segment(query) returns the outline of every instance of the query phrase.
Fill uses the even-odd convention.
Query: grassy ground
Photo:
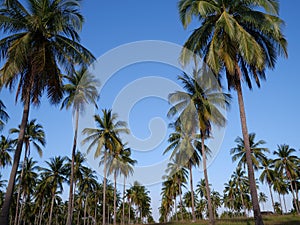
[[[292,215],[287,215],[283,216],[265,216],[263,217],[264,223],[266,225],[300,225],[300,216]],[[241,218],[239,219],[226,219],[218,220],[216,221],[216,225],[254,225],[254,223],[253,219],[249,218]],[[209,223],[206,221],[198,221],[195,223],[169,223],[167,224],[176,225],[206,225]]]

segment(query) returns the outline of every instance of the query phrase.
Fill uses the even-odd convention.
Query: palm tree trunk
[[[189,169],[190,175],[190,185],[191,191],[192,207],[192,222],[195,222],[196,220],[195,213],[194,198],[193,182],[192,171],[192,167],[189,163],[189,167],[188,165]]]
[[[274,214],[275,212],[275,208],[273,196],[271,188],[271,184],[268,184],[269,189],[272,203],[273,209]]]
[[[287,209],[286,205],[285,194],[283,194],[283,200],[285,209],[285,213],[287,213]]]
[[[114,215],[113,224],[116,225],[116,218],[117,220],[116,216],[117,214],[116,209],[117,211],[116,207],[117,209],[116,204],[116,199],[117,201],[116,196],[116,187],[117,189],[116,185],[117,181],[116,182],[117,177],[116,170],[114,173]]]
[[[23,208],[26,201],[23,200],[25,199],[25,193],[23,192],[22,200],[24,201],[21,205],[20,208],[20,210],[17,221],[17,225],[20,225],[23,211]]]
[[[30,105],[30,96],[29,93],[24,102],[23,114],[21,123],[20,128],[19,136],[18,137],[17,146],[15,151],[13,163],[10,175],[9,182],[7,186],[4,203],[3,202],[0,218],[0,224],[3,225],[9,225],[9,212],[13,194],[15,182],[15,180],[22,151],[22,148],[25,131],[29,115]]]
[[[128,219],[128,224],[130,224],[131,214],[131,198],[129,198],[129,206]]]
[[[245,217],[247,217],[247,212],[243,197],[243,194],[241,186],[240,189],[240,195],[242,203],[242,207],[243,207]]]
[[[72,224],[73,212],[73,192],[74,174],[75,155],[76,151],[77,141],[78,125],[79,117],[79,113],[78,108],[75,113],[75,127],[73,143],[72,154],[71,170],[70,179],[69,197],[68,208],[68,212],[67,221],[66,225],[70,225]]]
[[[181,217],[181,221],[183,221],[183,208],[182,197],[181,182],[179,179],[179,191],[180,203]]]
[[[87,216],[86,218],[87,206],[87,194],[85,199],[84,206],[84,225],[86,224]]]
[[[175,214],[176,222],[178,222],[177,208],[177,204],[176,195],[176,188],[175,190],[175,194],[174,199],[175,205],[174,209],[175,207]]]
[[[296,209],[296,210],[299,215],[299,211],[298,204],[297,205],[295,194],[292,182],[292,181],[289,177],[290,182],[290,186],[292,191],[291,190],[293,198],[293,199]]]
[[[55,197],[55,193],[53,194],[52,195],[51,206],[50,210],[49,219],[49,223],[47,224],[51,225],[52,221],[52,216],[54,204]]]
[[[203,132],[200,133],[202,133],[201,138],[202,139],[201,142],[202,156],[203,164],[204,174],[206,190],[207,199],[208,203],[209,219],[211,225],[214,225],[214,218],[212,206],[210,193],[210,189],[208,179],[207,169],[206,160],[206,156],[205,147],[204,143],[205,139]]]
[[[103,153],[105,154],[104,157],[105,157],[104,160],[104,167],[103,188],[103,213],[102,215],[103,219],[102,217],[103,221],[102,219],[102,225],[105,225],[106,223],[105,219],[105,215],[106,199],[106,169],[107,171],[106,164],[107,156],[107,152]]]
[[[246,159],[248,171],[249,184],[251,197],[252,201],[253,211],[254,213],[255,225],[264,225],[260,209],[257,192],[256,183],[254,174],[253,163],[251,157],[251,151],[250,147],[248,130],[247,125],[245,109],[243,95],[242,91],[241,80],[236,80],[236,88],[238,99],[239,109],[240,113],[240,117],[242,129],[244,144],[246,152]],[[237,63],[236,64],[236,68],[240,78],[241,79],[241,72],[239,67]]]
[[[94,217],[94,224],[96,225],[97,223],[97,212],[98,198],[97,194],[95,194],[95,202]]]
[[[282,204],[282,202],[280,192],[278,192],[278,196],[281,210],[281,215],[283,210],[281,209],[283,209]]]
[[[126,176],[124,176],[123,192],[123,198],[122,213],[122,225],[125,225],[125,191],[126,187],[125,184],[126,180]]]
[[[16,208],[15,216],[14,225],[19,225],[20,222],[18,218],[19,218],[19,205],[21,190],[21,184],[24,172],[25,162],[26,164],[26,158],[28,150],[28,147],[30,146],[26,146],[24,157],[22,165],[21,173],[20,178],[18,189],[17,199]]]

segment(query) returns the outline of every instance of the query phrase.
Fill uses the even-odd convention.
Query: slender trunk
[[[42,223],[42,222],[43,216],[42,218],[44,209],[43,202],[42,200],[41,213],[40,211],[39,225],[43,224]]]
[[[242,188],[240,185],[240,195],[242,203],[242,205],[244,212],[245,217],[247,217],[247,212],[244,201],[243,196]]]
[[[298,205],[296,201],[296,199],[294,189],[292,184],[292,180],[290,178],[290,185],[292,192],[291,190],[293,198],[293,199],[296,209],[296,210],[299,215],[299,210]]]
[[[109,211],[109,207],[108,205],[107,212],[107,224],[109,225],[110,223],[110,216]]]
[[[19,217],[19,204],[21,192],[21,185],[23,177],[24,171],[26,160],[26,158],[28,150],[28,146],[26,144],[26,147],[23,161],[22,166],[20,178],[19,182],[17,198],[16,207],[15,217],[14,221],[14,225],[19,225],[20,222]]]
[[[122,213],[122,225],[126,224],[125,223],[125,192],[126,186],[125,185],[126,181],[126,177],[124,174],[124,178],[123,191],[123,198]]]
[[[86,224],[87,216],[86,218],[87,206],[87,194],[85,199],[84,206],[84,225]]]
[[[75,206],[74,208],[75,203],[74,205],[75,198],[75,194],[77,186],[77,180],[74,178],[73,182],[74,180],[73,184],[74,183],[73,193],[72,191],[73,195],[72,202],[72,208],[74,212]],[[75,167],[75,160],[74,162],[74,169]],[[72,215],[73,217],[73,214]]]
[[[18,137],[17,146],[15,151],[13,163],[10,175],[9,182],[7,186],[4,203],[3,202],[0,218],[0,224],[3,225],[9,225],[9,213],[10,207],[12,200],[15,182],[15,180],[22,151],[22,148],[24,136],[29,114],[30,106],[30,95],[28,95],[25,100],[24,104],[22,120],[21,122],[19,135]]]
[[[286,205],[285,194],[283,194],[283,200],[285,209],[285,213],[287,213],[287,209]]]
[[[275,206],[272,192],[271,188],[271,184],[268,184],[269,189],[272,203],[273,209],[274,214],[275,212]]]
[[[201,140],[202,158],[203,162],[204,176],[205,180],[206,192],[208,204],[209,220],[211,225],[214,225],[214,218],[212,206],[211,200],[210,189],[208,179],[207,169],[206,160],[206,156],[205,147],[204,143],[205,139],[203,132],[202,131]]]
[[[179,178],[179,191],[180,203],[181,217],[182,222],[183,220],[183,207],[182,198],[182,194],[181,191],[182,193],[181,186],[181,182]]]
[[[49,219],[49,223],[47,224],[51,225],[52,221],[52,216],[54,204],[55,196],[55,194],[52,194],[51,206],[50,210]]]
[[[81,224],[80,223],[80,216],[81,206],[80,206],[78,210],[77,219],[77,225]],[[81,203],[79,204],[81,205]]]
[[[299,211],[299,202],[298,189],[297,183],[295,180],[295,188],[296,200],[298,209]]]
[[[279,192],[278,191],[278,196],[281,210],[281,215],[283,210],[281,209],[283,209],[282,205],[281,196]]]
[[[22,217],[22,216],[24,205],[26,201],[24,201],[25,199],[25,193],[23,193],[22,197],[22,201],[23,201],[20,207],[20,211],[18,216],[17,225],[20,225]]]
[[[175,207],[175,214],[176,222],[178,222],[177,208],[176,194],[175,193],[174,199],[175,205],[174,209]],[[176,190],[174,191],[176,192]]]
[[[128,224],[130,224],[131,212],[131,199],[129,199],[129,206],[128,219]]]
[[[113,224],[116,225],[116,218],[117,220],[116,216],[117,214],[116,209],[117,211],[116,200],[117,200],[116,197],[116,187],[117,189],[116,185],[117,181],[116,182],[117,177],[116,170],[114,173],[114,215]]]
[[[255,176],[254,175],[253,163],[251,157],[251,151],[250,147],[248,130],[247,125],[245,109],[243,96],[242,92],[241,81],[237,79],[236,84],[236,89],[238,97],[239,110],[240,112],[240,117],[245,148],[246,152],[246,159],[248,171],[248,175],[250,191],[251,196],[254,215],[255,225],[264,225],[264,224],[260,210],[260,209],[257,192]],[[241,72],[239,67],[237,63],[236,65],[238,74],[239,72],[239,76],[241,79]]]
[[[71,170],[70,179],[69,195],[68,210],[67,222],[66,225],[70,225],[72,224],[73,214],[73,193],[74,173],[75,155],[76,151],[77,141],[78,125],[79,117],[79,112],[80,111],[76,110],[75,115],[75,127],[73,143],[72,154]]]
[[[104,159],[104,167],[103,188],[103,211],[102,218],[103,216],[102,220],[103,218],[102,223],[102,225],[105,225],[106,221],[105,220],[105,215],[106,199],[106,171],[107,167],[106,169],[107,152],[105,152]]]
[[[96,193],[95,196],[95,202],[94,217],[94,224],[96,225],[97,223],[97,212],[98,198]]]
[[[190,175],[190,184],[191,192],[192,208],[192,222],[195,222],[196,220],[195,213],[194,198],[193,182],[192,171],[192,167],[189,163],[189,167],[188,165],[189,169]]]

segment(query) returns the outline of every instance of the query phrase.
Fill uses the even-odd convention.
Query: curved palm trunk
[[[117,209],[116,204],[116,199],[117,201],[116,196],[116,187],[117,189],[116,184],[117,175],[115,171],[114,173],[114,215],[113,224],[116,225],[116,221],[117,217],[116,219],[117,212],[116,212],[117,210],[116,207]]]
[[[285,213],[287,213],[287,209],[286,205],[285,194],[283,194],[283,200],[285,209]]]
[[[243,193],[244,192],[240,191],[240,195],[242,203],[242,207],[243,207],[245,217],[247,217],[247,212],[243,197]],[[240,185],[240,190],[242,190],[242,188]]]
[[[80,111],[76,110],[75,115],[75,127],[73,143],[72,154],[71,170],[70,179],[69,199],[68,206],[68,212],[67,221],[66,225],[70,225],[72,224],[73,214],[73,191],[74,175],[74,171],[75,157],[77,142],[78,125],[79,117],[79,112]]]
[[[240,117],[242,129],[244,144],[246,152],[246,158],[248,173],[249,183],[253,209],[255,222],[255,225],[264,225],[260,209],[257,192],[256,183],[254,174],[253,163],[251,157],[251,151],[250,147],[248,130],[247,126],[245,109],[243,96],[242,92],[241,81],[239,80],[237,81],[236,82],[236,88],[238,99],[239,109],[240,113]],[[242,78],[240,69],[238,65],[236,63],[236,68],[240,78]]]
[[[105,157],[104,162],[104,170],[103,185],[103,208],[102,221],[102,225],[105,225],[106,224],[105,217],[105,213],[106,197],[106,168],[107,170],[106,166],[107,154],[106,151],[104,157]]]
[[[51,206],[50,210],[49,219],[49,223],[47,224],[51,225],[52,223],[52,217],[54,204],[55,196],[55,194],[52,194]]]
[[[296,210],[299,215],[299,211],[298,204],[297,205],[295,194],[292,182],[291,178],[290,181],[290,185],[292,192],[291,190],[293,198],[293,199],[296,209]]]
[[[181,182],[179,178],[179,191],[180,203],[181,217],[181,221],[183,221],[183,208],[182,199],[182,195],[181,190],[182,192],[181,187]]]
[[[271,188],[271,184],[268,184],[269,189],[272,203],[273,209],[274,214],[275,212],[275,206],[272,192]]]
[[[201,139],[202,158],[203,162],[204,176],[205,180],[206,192],[208,204],[209,220],[211,225],[214,225],[214,216],[212,206],[210,191],[208,179],[207,169],[206,160],[206,155],[204,142],[205,140],[203,133]]]
[[[28,95],[25,100],[24,104],[22,120],[21,122],[17,145],[14,156],[14,159],[10,175],[9,181],[6,192],[5,197],[5,199],[2,208],[0,218],[0,224],[3,225],[9,225],[9,213],[15,182],[15,180],[22,151],[22,148],[25,131],[29,115],[30,105],[30,96]]]
[[[20,209],[19,215],[16,217],[18,218],[17,221],[17,225],[20,225],[22,217],[24,205],[26,202],[26,200],[24,201],[25,197],[25,193],[23,191],[22,199],[24,202],[21,204]]]
[[[192,171],[192,167],[189,163],[189,167],[188,165],[189,169],[190,175],[190,185],[191,191],[192,207],[192,222],[195,222],[196,220],[195,213],[194,198],[193,182]]]

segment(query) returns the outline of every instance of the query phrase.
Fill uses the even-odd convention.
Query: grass
[[[300,225],[300,216],[292,215],[286,215],[282,216],[265,216],[263,217],[264,223],[266,225]],[[254,225],[254,222],[253,218],[234,218],[232,219],[221,219],[216,221],[216,225]],[[208,221],[198,221],[195,223],[189,223],[187,222],[183,223],[177,222],[179,223],[168,223],[166,224],[173,225],[208,225]]]

